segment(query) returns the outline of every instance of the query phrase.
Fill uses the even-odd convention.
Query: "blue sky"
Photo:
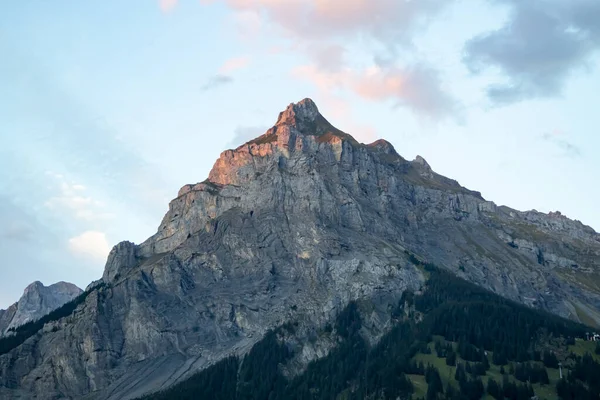
[[[72,1],[54,0],[50,2],[6,1],[0,7],[0,250],[4,254],[0,267],[0,308],[17,300],[25,286],[36,279],[49,284],[63,279],[83,287],[101,275],[108,250],[121,240],[142,241],[153,233],[181,185],[204,180],[219,153],[263,133],[287,104],[311,96],[331,123],[366,143],[385,137],[408,160],[421,155],[439,172],[495,201],[521,210],[558,211],[600,230],[600,215],[595,199],[600,198],[600,114],[597,110],[600,99],[600,3],[595,0],[409,0],[190,0]]]

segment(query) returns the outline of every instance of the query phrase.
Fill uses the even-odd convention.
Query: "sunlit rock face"
[[[307,340],[316,330],[330,322],[349,301],[365,299],[374,305],[365,334],[372,343],[389,327],[390,308],[407,288],[419,291],[425,278],[408,260],[407,251],[506,297],[574,319],[600,320],[599,270],[600,238],[592,229],[560,215],[518,211],[500,206],[436,173],[421,156],[410,162],[401,157],[388,141],[361,144],[326,121],[310,98],[288,106],[265,134],[233,150],[222,153],[205,181],[184,186],[172,202],[155,235],[138,245],[126,241],[116,246],[109,256],[102,280],[89,285],[87,298],[72,315],[46,325],[43,331],[0,358],[0,398],[40,398],[129,399],[170,385],[230,354],[243,354],[269,329],[287,322],[297,322],[296,337],[288,339],[302,347],[295,369],[326,354],[331,344]]]

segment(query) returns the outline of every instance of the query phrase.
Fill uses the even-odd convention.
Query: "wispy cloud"
[[[204,92],[205,91],[207,91],[212,90],[231,83],[233,82],[233,78],[229,76],[225,75],[217,74],[209,79],[201,88],[200,90]]]
[[[497,30],[485,33],[470,40],[465,47],[465,63],[475,73],[492,67],[500,69],[506,77],[506,83],[492,85],[487,88],[488,97],[496,104],[508,104],[531,98],[547,98],[560,95],[568,78],[574,71],[583,67],[591,60],[591,56],[600,50],[600,3],[596,0],[574,0],[568,1],[552,0],[546,1],[492,0],[510,7],[511,11],[510,17],[505,26]]]
[[[240,57],[237,57],[226,60],[223,64],[219,69],[219,75],[226,76],[232,72],[237,70],[242,69],[248,66],[250,62],[250,57],[244,56]]]
[[[560,149],[563,155],[570,158],[576,158],[581,156],[581,150],[579,147],[567,140],[566,134],[560,130],[554,130],[554,131],[546,133],[542,135],[542,139],[547,142],[552,144]]]
[[[47,175],[55,179],[59,193],[46,201],[44,205],[49,209],[56,212],[67,213],[70,217],[90,222],[93,221],[110,219],[114,218],[114,214],[104,211],[104,205],[101,201],[93,199],[91,196],[86,195],[86,187],[82,185],[78,184],[69,183],[62,175],[53,173],[49,171]]]
[[[387,0],[290,0],[286,1],[270,0],[220,0],[247,20],[253,21],[253,26],[260,26],[290,43],[289,47],[306,56],[310,62],[307,67],[301,67],[295,70],[294,76],[309,80],[319,85],[321,90],[347,90],[373,101],[394,100],[394,105],[408,108],[433,118],[441,118],[455,111],[455,100],[443,90],[438,73],[425,61],[399,66],[398,49],[412,50],[412,36],[428,24],[429,20],[454,0],[431,0],[409,1]],[[373,54],[374,58],[391,60],[385,64],[380,63],[377,74],[368,77],[365,70],[353,69],[347,62],[351,57],[345,44],[355,40],[367,40],[377,45],[371,47],[385,50],[386,58]],[[257,18],[265,23],[256,24]]]
[[[342,36],[355,38],[365,35],[376,39],[392,47],[409,44],[412,32],[420,26],[424,25],[431,16],[453,1],[442,0],[399,1],[395,0],[290,0],[286,1],[272,0],[224,0],[230,7],[238,11],[256,12],[265,14],[270,22],[277,24],[286,34],[302,39],[318,41],[327,40]]]
[[[440,88],[440,82],[436,72],[424,65],[416,65],[412,67],[403,69],[397,68],[383,68],[375,66],[359,72],[349,69],[337,72],[330,72],[324,71],[313,65],[297,67],[292,74],[312,82],[323,91],[330,92],[335,89],[344,88],[367,100],[382,101],[391,100],[397,106],[404,106],[422,115],[437,119],[446,117],[457,112],[456,102]]]
[[[14,202],[0,195],[0,220],[3,224],[0,224],[0,238],[2,241],[25,242],[29,242],[35,239],[36,230],[39,230],[39,223],[32,216],[27,214],[23,209],[15,205]]]

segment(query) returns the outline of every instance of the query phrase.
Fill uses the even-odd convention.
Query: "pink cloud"
[[[330,72],[324,71],[313,65],[297,67],[293,72],[293,76],[310,81],[323,91],[330,92],[340,89],[347,89],[365,100],[380,101],[392,100],[396,105],[407,107],[418,113],[429,117],[438,118],[444,117],[455,110],[455,103],[441,88],[436,72],[422,65],[404,69],[394,68],[383,69],[378,67],[373,67],[358,72],[349,68],[336,72]]]
[[[178,0],[159,0],[159,5],[161,10],[166,13],[170,11],[178,4]]]
[[[344,55],[346,51],[343,46],[336,44],[329,44],[315,43],[310,45],[306,48],[309,55],[314,61],[317,67],[320,69],[328,71],[338,71],[344,66]]]
[[[263,29],[263,22],[259,13],[253,10],[237,11],[232,21],[238,35],[238,38],[243,41],[250,42],[255,41],[260,35]]]
[[[326,112],[324,113],[328,116],[334,119],[343,120],[341,119],[346,119],[351,116],[351,109],[350,105],[347,100],[343,99],[339,97],[328,94],[321,94],[319,103]]]
[[[239,11],[246,11],[251,10],[263,12],[269,20],[292,35],[306,39],[311,39],[338,36],[356,36],[365,34],[389,43],[393,41],[406,41],[410,32],[428,19],[431,15],[436,13],[451,1],[445,0],[421,0],[417,1],[385,0],[228,0],[222,0],[232,8]]]
[[[423,115],[439,118],[455,111],[455,103],[443,90],[439,77],[434,69],[421,62],[411,67],[396,67],[396,48],[410,49],[412,35],[444,7],[454,0],[255,0],[213,0],[223,2],[236,12],[239,26],[246,19],[259,27],[254,31],[271,29],[270,34],[283,34],[294,52],[305,54],[310,61],[309,65],[296,68],[292,75],[312,82],[323,92],[349,90],[362,98],[373,101],[393,101],[396,105],[406,107]],[[354,70],[347,67],[346,60],[352,59],[352,54],[346,54],[347,50],[341,43],[364,39],[377,42],[389,50],[387,67]]]
[[[272,55],[275,55],[283,53],[286,49],[285,47],[281,46],[272,46],[268,49],[268,53]]]
[[[236,70],[241,69],[247,67],[250,62],[250,58],[245,56],[233,58],[226,60],[220,68],[219,71],[220,74],[226,75]]]

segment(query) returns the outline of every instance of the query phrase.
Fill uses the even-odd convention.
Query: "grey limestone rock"
[[[28,322],[36,320],[70,301],[82,293],[82,290],[75,285],[65,282],[59,282],[46,287],[41,282],[37,281],[29,285],[25,290],[18,302],[12,305],[6,310],[0,310],[0,336],[9,329],[15,328]]]

